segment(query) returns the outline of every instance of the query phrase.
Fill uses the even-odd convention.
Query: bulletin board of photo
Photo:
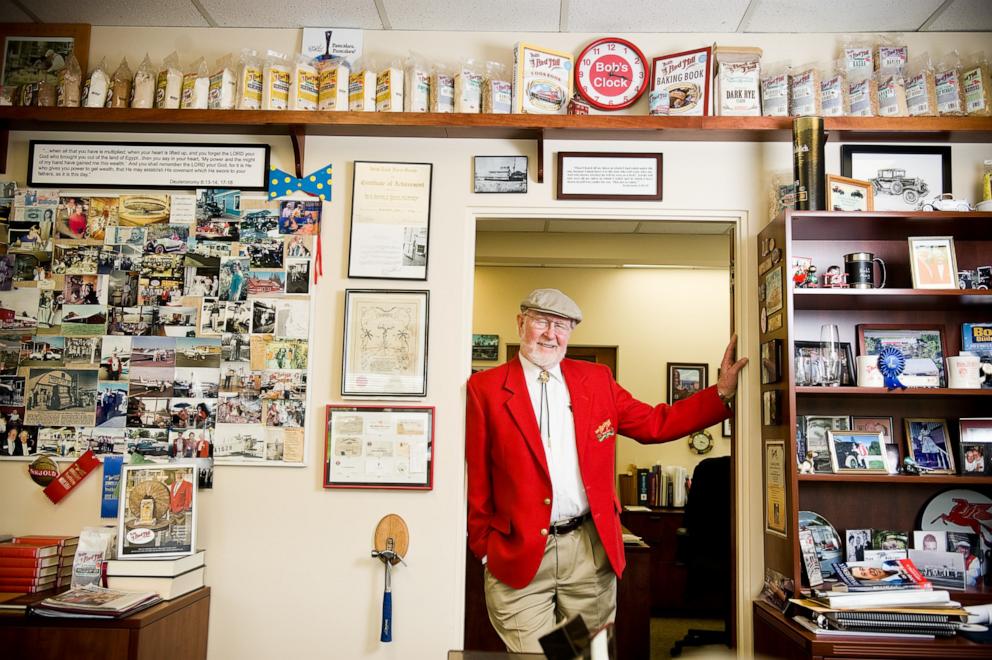
[[[88,449],[99,455],[141,455],[146,461],[165,462],[172,458],[213,458],[217,464],[304,465],[306,454],[308,342],[311,337],[311,267],[322,202],[298,199],[267,200],[263,194],[224,189],[204,189],[182,195],[152,193],[84,196],[46,189],[17,189],[1,186],[0,283],[0,457],[9,461],[44,453],[72,461]]]

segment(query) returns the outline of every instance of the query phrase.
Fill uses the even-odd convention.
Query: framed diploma
[[[337,406],[327,405],[324,482],[324,488],[383,488],[429,490],[433,487],[433,459],[434,406],[385,407],[371,406]]]
[[[425,290],[346,290],[342,383],[342,396],[425,396],[427,385],[427,348],[429,292]]]
[[[431,198],[432,163],[401,163],[370,161],[355,161],[354,166],[353,193],[348,278],[394,279],[427,281],[428,242]]]

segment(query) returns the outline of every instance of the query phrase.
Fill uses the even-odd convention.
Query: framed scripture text
[[[557,160],[557,199],[596,200],[662,201],[662,153],[572,152],[559,152]]]

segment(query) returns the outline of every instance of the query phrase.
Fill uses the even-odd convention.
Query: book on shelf
[[[79,540],[79,536],[53,535],[22,535],[13,537],[12,542],[16,544],[26,544],[40,546],[57,545],[61,548],[72,548],[78,545]]]
[[[834,585],[833,592],[862,592],[895,591],[907,589],[932,589],[932,585],[909,559],[887,560],[878,565],[867,562],[839,562],[834,565],[840,583]]]
[[[10,578],[42,578],[50,576],[56,576],[59,570],[57,565],[42,567],[36,565],[32,566],[7,566],[0,561],[0,581]]]
[[[860,609],[843,609],[831,608],[810,598],[792,598],[789,602],[816,614],[833,614],[839,617],[853,617],[869,615],[873,616],[880,615],[937,615],[943,620],[966,621],[969,616],[969,612],[961,607],[959,603],[951,601],[947,603],[936,605],[910,605]]]
[[[58,544],[44,545],[21,544],[12,542],[0,543],[0,558],[11,557],[26,557],[39,558],[50,557],[59,555],[60,548]]]
[[[118,618],[126,616],[162,601],[161,597],[152,592],[131,592],[104,588],[93,585],[87,585],[46,598],[35,605],[29,606],[28,612],[42,616],[58,617],[107,618]]]
[[[108,576],[107,581],[108,588],[132,591],[149,591],[157,593],[162,599],[168,601],[199,588],[205,585],[204,576],[205,568],[201,566],[176,576],[170,577],[127,576]]]
[[[906,590],[871,592],[859,592],[815,591],[813,600],[834,609],[870,609],[874,608],[919,605],[933,606],[952,602],[948,591],[942,590],[908,589]]]
[[[145,560],[111,559],[106,562],[106,575],[111,576],[160,577],[173,577],[205,565],[205,550],[200,550],[193,554],[173,559]]]
[[[38,557],[0,557],[0,567],[13,568],[40,568],[57,567],[59,564],[59,556]]]
[[[822,627],[844,630],[856,630],[870,628],[885,628],[895,632],[902,630],[908,632],[924,632],[934,634],[938,634],[943,631],[954,633],[961,626],[960,622],[944,621],[904,621],[878,618],[848,619],[837,619],[830,615],[820,615],[814,621]]]
[[[637,504],[645,505],[649,505],[649,470],[645,468],[638,468],[636,473],[637,483]]]
[[[818,636],[829,637],[871,637],[904,638],[922,640],[931,640],[935,638],[935,634],[925,634],[902,632],[894,632],[883,629],[877,631],[871,630],[861,630],[855,631],[824,628],[818,625],[803,615],[796,615],[792,617],[798,624],[810,632]]]

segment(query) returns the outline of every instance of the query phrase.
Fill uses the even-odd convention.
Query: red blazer
[[[472,375],[467,386],[466,451],[468,483],[468,534],[471,551],[478,557],[488,556],[487,566],[494,577],[514,588],[522,588],[531,582],[539,567],[548,538],[540,532],[550,526],[552,487],[539,429],[518,358],[503,365]],[[615,445],[617,432],[645,444],[679,439],[697,430],[719,423],[730,414],[713,386],[672,406],[663,403],[653,407],[637,400],[615,382],[607,366],[567,359],[561,362],[562,374],[570,393],[579,465],[592,518],[614,571],[621,576],[625,565],[619,514],[622,508],[616,495]]]
[[[192,495],[193,491],[192,484],[188,481],[182,480],[169,487],[170,493],[170,508],[173,513],[180,513],[188,509],[192,503]]]

